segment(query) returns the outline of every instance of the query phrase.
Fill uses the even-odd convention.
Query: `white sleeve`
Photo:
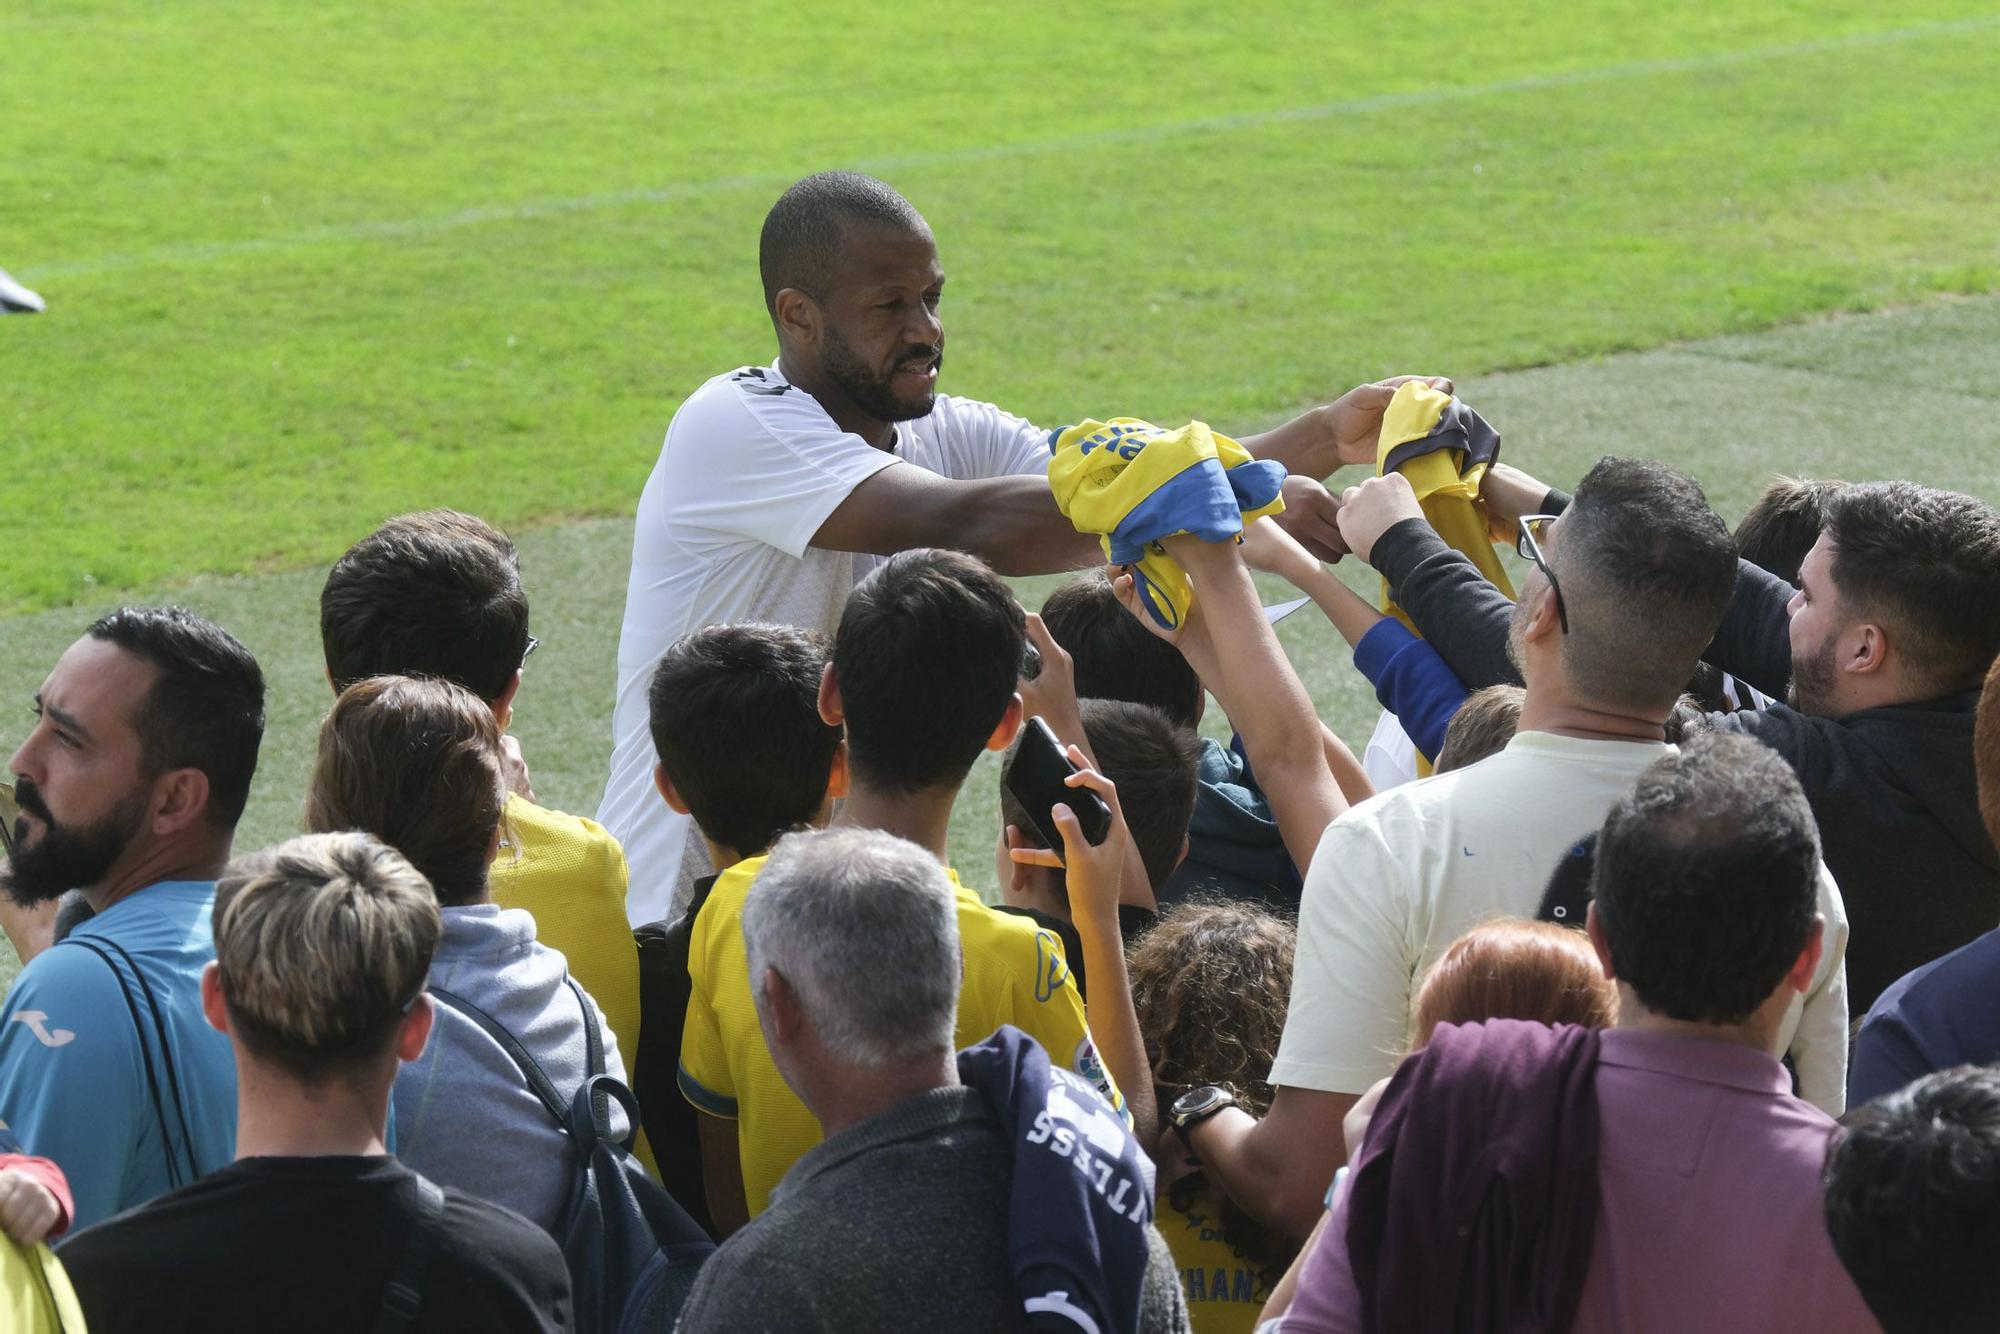
[[[1290,1007],[1269,1082],[1276,1085],[1358,1095],[1395,1069],[1407,1036],[1413,972],[1404,889],[1407,872],[1400,869],[1367,813],[1349,812],[1328,827],[1315,853],[1303,889]]]
[[[1047,431],[986,401],[939,395],[929,424],[938,452],[938,472],[958,480],[974,480],[1028,474],[1046,474],[1050,456]]]
[[[1792,1057],[1801,1097],[1836,1119],[1845,1111],[1848,1056],[1848,1007],[1845,956],[1849,928],[1842,897],[1834,879],[1822,863],[1820,870],[1817,907],[1825,922],[1821,958],[1802,1006],[1794,1004],[1784,1027],[1792,1030],[1784,1046]]]
[[[899,460],[856,435],[841,430],[810,396],[784,383],[730,377],[703,387],[675,417],[664,443],[658,477],[675,537],[691,546],[749,539],[802,558],[816,532],[858,484]]]

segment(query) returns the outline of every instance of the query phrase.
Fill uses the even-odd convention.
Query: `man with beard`
[[[264,723],[264,681],[254,657],[228,632],[181,608],[124,608],[101,619],[65,652],[35,697],[36,726],[9,762],[20,808],[5,869],[6,893],[28,905],[80,888],[95,916],[26,964],[0,1011],[0,1118],[30,1151],[57,1161],[71,1184],[80,1228],[225,1166],[233,1157],[236,1097],[231,1048],[202,1018],[199,978],[214,955],[210,904],[254,775]]]
[[[1078,534],[1057,509],[1047,483],[1048,432],[989,403],[936,393],[945,342],[939,312],[945,278],[929,226],[909,203],[880,180],[836,171],[799,181],[776,202],[763,224],[759,256],[764,295],[780,348],[776,362],[717,375],[690,395],[676,412],[639,505],[620,649],[611,771],[597,818],[624,846],[630,870],[629,915],[636,925],[662,918],[683,902],[694,878],[711,870],[687,820],[667,809],[653,788],[647,688],[660,655],[683,635],[713,623],[771,622],[833,632],[848,594],[879,557],[914,548],[947,547],[977,555],[1002,574],[1050,573],[1097,561],[1097,538]],[[1331,557],[1339,549],[1331,499],[1317,481],[1344,463],[1373,462],[1381,415],[1400,379],[1362,387],[1244,444],[1256,456],[1282,461],[1293,474],[1282,522],[1309,547]],[[1077,413],[1104,416],[1124,405],[1097,403]]]
[[[1801,567],[1799,588],[1742,560],[1732,601],[1705,656],[1712,664],[1787,705],[1709,716],[1715,729],[1747,733],[1777,750],[1796,769],[1822,832],[1824,856],[1853,912],[1850,1004],[1864,1010],[1898,977],[1969,942],[2000,920],[2000,857],[1980,818],[1974,762],[1974,720],[1982,679],[2000,649],[2000,512],[1979,498],[1902,481],[1850,485],[1827,501],[1825,527]],[[1341,513],[1340,525],[1352,548],[1384,574],[1421,632],[1471,688],[1518,678],[1504,655],[1511,607],[1465,558],[1444,545],[1411,502],[1389,485],[1371,480]],[[1567,499],[1514,469],[1499,468],[1482,492],[1494,513],[1511,517],[1531,508],[1560,512]]]
[[[1518,730],[1506,749],[1475,765],[1389,790],[1352,808],[1328,827],[1305,878],[1290,1009],[1270,1080],[1277,1094],[1261,1122],[1198,1089],[1176,1102],[1169,1116],[1214,1180],[1241,1206],[1302,1238],[1315,1224],[1329,1182],[1345,1156],[1341,1122],[1366,1090],[1393,1071],[1405,1043],[1415,984],[1458,935],[1494,913],[1530,916],[1554,866],[1668,750],[1663,725],[1732,596],[1736,557],[1730,534],[1693,481],[1663,464],[1607,458],[1590,471],[1561,519],[1525,519],[1519,545],[1534,564],[1523,582],[1510,637],[1527,683]],[[1837,1115],[1844,1097],[1847,1017],[1842,966],[1847,928],[1838,891],[1821,866],[1817,894],[1825,944],[1808,985],[1777,1026],[1771,1055],[1792,1054],[1804,1098]]]

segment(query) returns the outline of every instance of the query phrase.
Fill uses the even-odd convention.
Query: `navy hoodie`
[[[1023,1031],[1005,1024],[986,1040],[957,1054],[960,1081],[981,1095],[1013,1145],[1014,1166],[1008,1223],[1009,1260],[1031,1329],[1136,1331],[1139,1327],[1154,1197],[1154,1168],[1115,1110],[1084,1080],[1051,1064],[1045,1051]]]

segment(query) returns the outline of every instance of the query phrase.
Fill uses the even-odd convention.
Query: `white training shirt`
[[[667,647],[691,631],[716,623],[766,622],[834,631],[853,585],[878,563],[872,556],[812,548],[812,536],[856,486],[884,468],[907,462],[957,481],[1046,472],[1049,456],[1046,432],[988,403],[939,394],[928,416],[898,424],[889,449],[878,449],[839,427],[812,396],[787,382],[775,366],[742,368],[710,379],[683,403],[668,426],[660,457],[640,497],[620,646],[610,774],[597,819],[621,841],[630,871],[628,914],[635,926],[668,917],[685,905],[691,881],[713,869],[689,819],[670,811],[653,786],[656,757],[649,730],[647,691],[653,669]]]
[[[1497,916],[1533,917],[1557,863],[1580,838],[1597,830],[1613,804],[1633,790],[1642,771],[1670,749],[1662,743],[1575,739],[1531,730],[1517,734],[1504,750],[1474,765],[1398,787],[1356,805],[1326,828],[1304,881],[1290,1009],[1269,1080],[1278,1085],[1357,1095],[1396,1069],[1407,1042],[1415,997],[1425,974],[1451,943],[1482,920]],[[1821,864],[1817,908],[1825,918],[1824,947],[1810,990],[1786,1015],[1775,1054],[1792,1054],[1802,1097],[1837,1117],[1845,1104],[1847,1011],[1844,957],[1849,927],[1838,887]]]

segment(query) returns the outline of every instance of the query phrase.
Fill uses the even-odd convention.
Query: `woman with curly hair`
[[[1291,985],[1296,929],[1291,922],[1244,903],[1193,900],[1171,910],[1133,943],[1127,960],[1131,988],[1161,1108],[1188,1087],[1213,1084],[1231,1091],[1241,1106],[1261,1116],[1273,1094],[1266,1079],[1283,1030]],[[1259,1223],[1209,1185],[1198,1170],[1174,1179],[1163,1163],[1156,1221],[1180,1267],[1193,1327],[1200,1334],[1249,1334],[1270,1292],[1299,1248],[1288,1237]]]

